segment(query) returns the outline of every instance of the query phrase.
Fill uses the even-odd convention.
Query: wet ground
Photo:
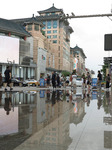
[[[5,92],[0,90],[0,150],[108,150],[112,149],[112,99],[111,92],[102,90],[101,92],[96,90],[92,91],[88,94],[86,90],[82,90],[81,88],[77,88],[77,90],[66,89],[62,90],[43,89],[35,90],[23,91],[19,90],[19,92],[15,91],[9,91]]]

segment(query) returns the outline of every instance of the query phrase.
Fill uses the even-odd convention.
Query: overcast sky
[[[25,0],[12,0],[8,1],[6,0],[2,0],[0,4],[1,8],[0,9],[0,18],[10,19],[21,18],[31,17],[33,13],[35,16],[38,15],[37,11],[43,10],[47,9],[51,7],[53,3],[56,8],[63,9],[64,13],[67,14],[71,14],[72,11],[76,16],[79,15],[83,15],[102,14],[106,14],[111,13],[112,1],[112,0],[71,0],[67,1],[55,0],[46,0],[42,1],[32,0],[31,1]],[[74,31],[71,35],[71,44],[70,42],[71,47],[75,47],[77,43],[77,45],[81,48],[82,48],[84,52],[87,57],[86,62],[86,67],[90,69],[95,71],[97,74],[97,70],[101,69],[101,65],[103,65],[103,57],[106,57],[111,56],[112,52],[105,52],[104,49],[104,34],[112,33],[112,21],[107,17],[98,17],[94,18],[91,18],[69,19],[70,25],[73,29]]]

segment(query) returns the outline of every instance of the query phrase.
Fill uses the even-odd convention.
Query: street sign
[[[104,63],[112,63],[112,57],[104,57]]]
[[[104,50],[107,51],[112,51],[112,34],[105,34],[104,37]]]

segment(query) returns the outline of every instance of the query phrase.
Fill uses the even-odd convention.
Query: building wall
[[[51,20],[51,29],[48,29],[47,26],[47,21],[48,23],[47,19],[46,21],[44,21],[45,26],[46,24],[46,28],[42,29],[45,31],[46,35],[47,36],[49,41],[54,45],[55,49],[55,69],[64,70],[70,71],[70,43],[71,42],[66,40],[68,39],[70,40],[69,34],[69,32],[67,36],[67,33],[66,26],[63,22],[59,22],[59,20],[55,20],[57,21],[57,28],[53,28],[53,20]],[[53,33],[54,30],[58,31],[56,32],[58,33]],[[56,43],[53,43],[54,40],[56,40]],[[50,31],[52,33],[47,33]],[[56,36],[56,38],[53,37]]]
[[[46,75],[45,71],[46,67],[51,68],[55,68],[55,56],[57,55],[56,50],[56,49],[52,43],[48,40],[46,36],[43,35],[41,31],[41,27],[39,25],[39,30],[37,31],[34,29],[35,25],[36,24],[32,24],[32,30],[30,32],[31,36],[32,34],[33,40],[33,59],[34,61],[37,65],[37,70],[36,68],[37,72],[36,70],[37,75],[36,76],[39,81],[40,75],[41,73],[44,74],[45,77]],[[45,59],[46,65],[45,62],[43,67],[41,67],[42,63],[41,65],[42,61],[40,64],[40,58],[43,54],[43,57],[45,54],[45,57],[46,61]],[[28,30],[28,26],[26,26],[26,30]],[[40,69],[43,69],[44,67],[44,72]],[[46,54],[43,52],[46,51]]]

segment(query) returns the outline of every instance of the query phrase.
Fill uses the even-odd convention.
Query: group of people
[[[49,74],[47,74],[47,87],[49,87],[52,81],[52,85],[53,89],[57,87],[61,87],[60,86],[65,84],[66,85],[71,85],[71,87],[76,87],[76,72],[73,72],[71,76],[66,76],[66,78],[62,75],[60,78],[59,74],[53,71],[52,74],[51,78]],[[5,91],[7,91],[7,88],[5,87],[9,86],[11,91],[13,89],[12,86],[11,79],[12,77],[10,65],[9,67],[8,65],[4,73],[5,77],[5,84],[4,82]],[[89,72],[87,72],[87,75],[83,74],[82,76],[83,80],[83,88],[87,88],[88,91],[90,91],[91,83],[92,81],[91,76]],[[97,84],[100,89],[101,89],[102,75],[100,71],[98,71],[97,80]],[[106,77],[106,88],[109,88],[110,86],[110,77],[109,73]],[[0,82],[2,81],[2,77],[0,73]]]
[[[47,86],[48,88],[51,84],[52,81],[52,83],[53,89],[60,86],[61,83],[59,74],[58,74],[54,72],[52,72],[52,76],[51,78],[49,74],[47,74],[47,80],[46,84],[47,82]]]

